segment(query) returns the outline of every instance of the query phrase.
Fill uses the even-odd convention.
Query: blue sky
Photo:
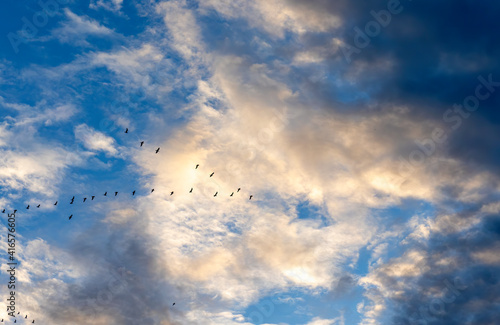
[[[497,4],[464,0],[427,1],[217,0],[139,0],[41,1],[4,1],[0,15],[0,181],[0,211],[6,209],[1,227],[2,277],[7,284],[7,214],[16,208],[17,310],[25,315],[16,323],[63,324],[200,324],[335,325],[358,324],[494,324],[499,314],[500,227],[499,130],[500,79]],[[0,287],[3,302],[10,295],[6,285]],[[10,319],[4,307],[0,317]]]

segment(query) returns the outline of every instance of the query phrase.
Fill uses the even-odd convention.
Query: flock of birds
[[[233,192],[228,196],[233,197],[234,193],[238,193],[242,190],[239,188],[235,191],[237,192]],[[69,204],[71,205],[74,204],[75,198],[75,196],[72,196],[72,197]],[[90,196],[89,195],[90,201],[95,201],[93,200],[97,197],[94,195]],[[26,207],[26,211],[33,207],[29,203]],[[83,203],[85,203],[88,199],[88,197],[83,197]],[[159,146],[155,151],[156,154],[158,154],[160,150]],[[132,191],[132,196],[135,196],[137,190],[133,190],[135,191]],[[115,190],[114,195],[115,198],[117,196],[119,192]],[[68,218],[69,221],[73,218],[73,214],[72,213]],[[145,142],[141,140],[140,145],[142,148]],[[209,177],[213,177],[215,173],[216,172],[212,172],[209,176]],[[36,208],[40,208],[42,204],[36,204]],[[197,164],[196,163],[195,169],[197,169],[201,165]],[[189,193],[193,193],[194,188],[191,188],[189,192]],[[108,192],[107,191],[102,195],[104,196],[108,196]],[[253,196],[254,195],[250,195],[248,200],[252,200]],[[174,191],[170,191],[170,196],[174,195]],[[219,193],[217,192],[212,196],[217,197]],[[59,201],[55,201],[54,206],[58,205]],[[2,209],[2,213],[6,213],[6,209]],[[14,209],[13,213],[15,213],[19,210],[15,209]],[[127,128],[126,127],[125,133],[129,133]],[[153,188],[150,193],[152,193],[156,190]]]
[[[83,197],[83,204],[89,199],[93,201],[97,197],[94,195],[87,197]],[[228,196],[233,197],[234,193],[238,193],[242,190],[239,188],[234,192],[233,192]],[[69,204],[72,205],[75,201],[75,196],[72,196]],[[33,207],[29,203],[26,207],[26,211]],[[159,146],[155,151],[156,154],[158,154],[160,150]],[[208,177],[213,177],[216,172],[212,172]],[[74,217],[72,213],[68,218],[69,221]],[[145,142],[141,140],[140,147],[144,147],[143,146]],[[137,190],[133,190],[131,194],[135,196]],[[114,191],[114,197],[118,196],[118,191]],[[40,208],[42,204],[35,204],[36,208]],[[200,165],[196,163],[195,169],[198,169]],[[250,195],[248,200],[252,200],[253,196],[254,195]],[[150,190],[150,194],[156,190],[154,188]],[[108,196],[107,190],[102,196]],[[170,196],[174,195],[174,191],[170,191]],[[219,193],[217,192],[212,196],[217,197]],[[55,201],[54,206],[58,205],[59,201]],[[193,193],[193,189],[192,187],[188,193]],[[2,209],[2,213],[6,213],[6,209]],[[124,133],[129,133],[127,127]],[[13,213],[17,213],[17,209],[14,209]],[[4,319],[1,319],[0,323],[4,323]],[[17,323],[17,320],[15,318],[14,323]],[[32,323],[35,323],[35,320],[33,318]],[[175,302],[171,305],[175,307]],[[26,314],[25,319],[29,318]],[[112,194],[110,192],[110,197]],[[17,313],[20,314],[20,312]]]
[[[4,321],[3,317],[0,322],[3,323]],[[31,323],[33,323],[34,325],[35,321],[34,318]],[[17,319],[16,320],[15,318],[14,323],[17,323]],[[26,320],[28,317],[28,315],[26,315],[25,318]],[[19,315],[20,313],[21,312],[16,313]]]

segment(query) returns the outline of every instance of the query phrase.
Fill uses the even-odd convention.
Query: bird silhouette
[[[26,209],[29,209],[30,205],[27,205]]]
[[[17,209],[15,209],[13,213],[15,214],[17,211]]]
[[[40,208],[40,204],[39,205],[38,203],[37,208]]]
[[[35,323],[35,320],[33,320],[32,323]]]
[[[115,192],[115,196],[117,196],[118,192]]]
[[[3,208],[2,213],[5,213],[5,209],[4,210]]]
[[[174,191],[173,191],[169,194],[172,195],[174,194]]]
[[[193,188],[190,188],[192,189],[188,192],[191,193],[193,192]]]
[[[232,192],[230,196],[232,197],[234,194],[234,192]]]
[[[104,196],[107,196],[107,192],[106,193],[105,191]]]
[[[199,165],[198,163],[195,168],[196,169],[198,169]]]
[[[214,195],[214,197],[216,197],[218,193],[217,191]]]
[[[174,302],[172,306],[176,305],[175,304],[175,302]]]
[[[237,192],[239,192],[241,189],[242,188],[238,188]]]
[[[254,195],[250,195],[249,200],[251,200],[253,196]]]
[[[26,320],[27,316],[27,314],[25,317]]]
[[[75,196],[73,196],[71,200],[73,201],[75,198]]]
[[[58,202],[57,200],[54,204],[56,206]]]
[[[154,189],[152,189],[151,192],[152,194],[154,191]]]
[[[213,171],[210,175],[211,178],[214,174],[214,173]]]
[[[86,202],[87,198],[85,198],[84,197],[83,202]]]
[[[141,148],[143,146],[144,142],[145,141],[141,141],[140,146]]]
[[[128,133],[128,128],[126,128],[125,133]]]
[[[157,148],[156,151],[156,155],[160,150],[160,148]]]
[[[134,190],[132,193],[133,197],[134,196],[136,191]]]
[[[94,200],[95,196],[93,196],[92,195],[91,200]]]
[[[70,221],[71,219],[73,216],[74,215],[70,215],[69,218]]]

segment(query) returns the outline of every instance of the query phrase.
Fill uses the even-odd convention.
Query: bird
[[[136,191],[134,190],[132,193],[133,197],[134,196]]]
[[[73,200],[69,203],[72,204],[74,203],[74,200]]]
[[[189,193],[192,193],[193,192],[193,188],[192,187]]]
[[[140,146],[141,148],[143,146],[144,142],[145,141],[141,141]]]
[[[26,320],[27,316],[27,314],[25,317]]]
[[[14,211],[14,215],[17,211],[17,210],[16,208]]]
[[[214,195],[214,197],[216,197],[218,193],[217,191]]]
[[[39,205],[38,203],[37,208],[40,208],[40,204]]]
[[[238,188],[237,192],[239,192],[241,189],[242,188]]]
[[[71,219],[73,216],[74,215],[70,215],[69,218],[70,221]]]
[[[26,209],[29,209],[30,205],[27,205]]]
[[[126,128],[125,133],[128,133],[128,128]]]
[[[173,191],[169,194],[172,195],[174,194],[174,191]]]
[[[118,192],[115,192],[115,196],[117,196]]]
[[[151,192],[152,194],[154,191],[154,189],[152,189]]]
[[[87,198],[85,198],[84,197],[83,202],[86,202]]]
[[[92,195],[91,200],[94,200],[95,196],[93,196]]]
[[[213,171],[210,175],[211,178],[214,174],[214,173]]]
[[[35,323],[35,320],[33,320],[32,323]]]
[[[254,195],[250,195],[249,200],[251,200],[253,196]]]
[[[57,200],[54,204],[56,206],[58,202]]]
[[[230,196],[232,197],[234,194],[234,192],[232,192]]]
[[[198,163],[195,168],[196,169],[198,169],[199,165]]]
[[[73,196],[71,200],[73,201],[75,198],[75,196]]]
[[[172,306],[176,305],[175,304],[175,302],[174,302]]]
[[[106,193],[105,191],[104,196],[107,196],[107,192]]]
[[[156,151],[156,155],[160,150],[160,148],[157,148]]]
[[[4,210],[3,208],[2,213],[5,213],[5,209]]]

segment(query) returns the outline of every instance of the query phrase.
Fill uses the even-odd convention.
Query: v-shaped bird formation
[[[70,205],[73,205],[75,202],[75,196],[72,196],[69,202]],[[131,191],[131,196],[134,197],[137,192],[136,190]],[[86,203],[88,196],[84,196],[82,203]],[[114,197],[118,197],[119,191],[114,191]],[[95,201],[96,195],[91,195],[91,201]],[[159,146],[155,151],[156,155],[161,150]],[[40,208],[42,203],[37,203],[35,208]],[[145,141],[140,141],[140,147],[143,147]],[[58,206],[59,200],[55,200],[54,206]],[[212,197],[218,197],[219,192],[217,191]],[[194,169],[198,169],[201,165],[197,163]],[[213,177],[215,174],[214,170],[208,177]],[[108,191],[105,191],[103,196],[108,197]],[[232,192],[228,197],[233,197],[236,192]],[[69,221],[74,217],[72,213],[68,218]],[[26,205],[26,210],[30,210],[30,204]],[[153,188],[149,193],[150,195],[156,190]],[[190,188],[189,193],[193,193],[194,188]],[[170,191],[170,196],[174,195],[175,191]],[[130,134],[127,127],[124,133]],[[6,214],[6,210],[4,207],[1,212]],[[236,194],[240,192],[241,188],[237,188]],[[253,196],[254,195],[250,195],[248,200],[252,200]],[[16,213],[17,209],[12,212]]]

